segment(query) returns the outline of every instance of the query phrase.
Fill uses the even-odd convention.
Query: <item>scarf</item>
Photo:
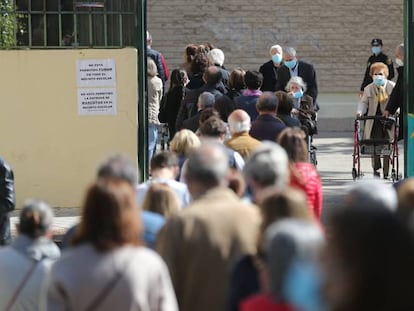
[[[375,89],[375,91],[377,98],[379,104],[383,104],[387,102],[388,98],[388,95],[385,89],[385,86],[377,86]]]

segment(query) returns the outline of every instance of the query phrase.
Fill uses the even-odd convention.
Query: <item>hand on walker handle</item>
[[[387,110],[385,110],[383,114],[383,117],[388,118],[390,115],[389,111]]]
[[[361,113],[357,112],[356,114],[356,118],[360,118],[361,117]]]

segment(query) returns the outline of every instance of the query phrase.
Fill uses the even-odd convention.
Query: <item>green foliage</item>
[[[15,5],[13,0],[1,0],[0,5],[0,49],[4,49],[11,48],[16,46],[16,39],[17,21],[17,17],[15,13]]]

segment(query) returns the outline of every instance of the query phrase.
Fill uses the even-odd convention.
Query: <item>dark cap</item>
[[[383,44],[381,39],[376,38],[371,41],[371,46],[382,46]]]

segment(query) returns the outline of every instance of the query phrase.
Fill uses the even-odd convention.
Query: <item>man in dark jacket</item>
[[[15,200],[14,179],[14,175],[12,170],[8,163],[4,159],[0,157],[0,245],[6,245],[10,244],[11,240],[10,221],[9,213],[15,208]]]
[[[163,83],[163,86],[165,86],[165,83],[168,79],[168,67],[166,62],[162,54],[159,52],[151,48],[152,41],[152,37],[150,33],[147,30],[147,37],[146,41],[147,45],[147,57],[149,57],[153,59],[157,67],[158,75],[161,79]]]
[[[365,87],[373,81],[370,73],[370,69],[372,64],[378,62],[382,62],[388,66],[389,74],[387,79],[390,80],[394,77],[394,69],[393,64],[391,58],[382,52],[383,43],[381,39],[373,39],[371,42],[371,46],[372,54],[368,59],[363,81],[360,88],[360,94],[362,95]]]
[[[276,91],[286,91],[286,86],[289,81],[293,76],[297,76],[301,77],[306,84],[307,88],[305,94],[310,96],[313,98],[313,102],[315,106],[315,110],[319,109],[317,105],[318,88],[317,83],[316,73],[313,65],[309,63],[297,59],[296,55],[296,51],[293,47],[288,47],[283,49],[283,57],[284,61],[283,65],[278,68],[277,73],[278,80],[276,86]]]
[[[278,101],[276,95],[270,92],[264,92],[259,98],[256,106],[259,113],[258,117],[252,124],[249,134],[254,138],[260,141],[268,140],[274,142],[276,141],[281,131],[283,131],[286,127],[280,119],[275,116],[277,115]]]
[[[263,76],[263,83],[261,87],[261,91],[269,91],[274,92],[276,88],[277,78],[277,69],[282,65],[283,55],[283,51],[281,45],[273,45],[269,51],[269,55],[271,59],[260,67],[259,71]]]
[[[390,96],[388,103],[384,112],[384,117],[389,117],[390,114],[395,114],[398,108],[399,110],[400,108],[399,125],[400,125],[398,138],[399,140],[403,139],[404,135],[404,131],[403,122],[404,120],[402,107],[404,100],[404,90],[403,85],[404,79],[403,75],[404,69],[404,44],[400,44],[395,48],[396,64],[400,67],[397,67],[398,77],[394,88]]]

